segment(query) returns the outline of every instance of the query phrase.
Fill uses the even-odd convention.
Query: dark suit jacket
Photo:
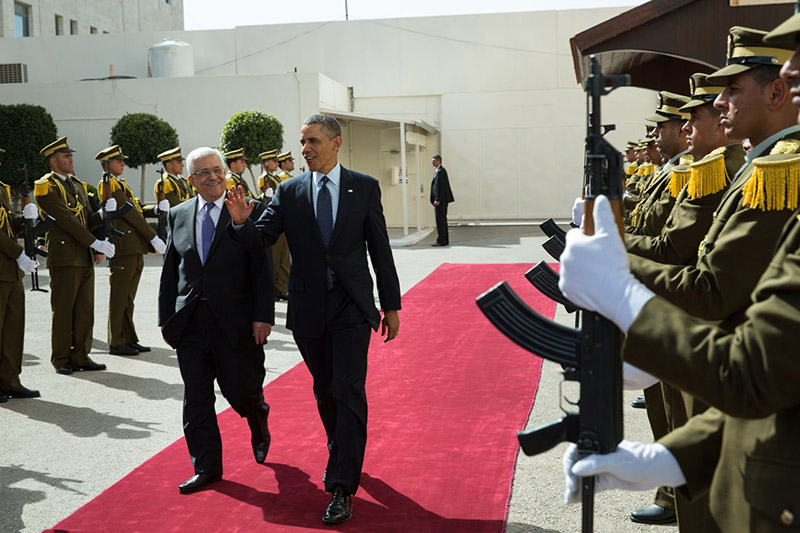
[[[159,325],[163,327],[163,337],[173,348],[177,348],[194,309],[201,295],[206,298],[212,311],[219,320],[219,324],[209,324],[209,328],[221,325],[218,331],[223,332],[231,346],[252,342],[252,322],[274,323],[274,292],[271,256],[260,242],[253,247],[246,246],[232,238],[226,230],[230,217],[227,207],[223,206],[206,262],[202,264],[195,237],[195,217],[198,201],[196,196],[172,208],[169,212],[169,232],[159,291]],[[256,201],[252,216],[254,220],[264,212],[264,206]]]
[[[326,272],[329,265],[340,284],[356,304],[372,328],[377,330],[381,317],[375,306],[372,279],[367,261],[367,248],[376,274],[379,299],[383,310],[400,310],[400,289],[383,214],[378,181],[372,177],[342,167],[337,216],[329,249],[326,253],[315,217],[312,194],[313,176],[308,172],[281,183],[263,215],[253,224],[249,219],[237,233],[231,225],[231,233],[243,242],[271,246],[281,234],[285,233],[292,258],[292,267],[290,271],[287,327],[300,337],[319,338],[324,333],[326,325]]]
[[[443,204],[454,202],[454,198],[451,189],[447,172],[441,164],[435,171],[431,186],[430,201],[432,205],[436,200]]]

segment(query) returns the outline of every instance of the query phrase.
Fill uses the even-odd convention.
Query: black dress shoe
[[[638,523],[658,525],[668,524],[677,522],[675,508],[666,508],[656,504],[650,504],[631,513],[630,517],[631,521]]]
[[[271,442],[271,435],[268,426],[268,419],[270,408],[267,404],[263,415],[263,419],[257,422],[258,428],[251,428],[251,443],[255,459],[257,463],[262,464],[265,462]]]
[[[137,342],[132,342],[134,343],[129,343],[128,346],[136,350],[141,353],[146,352],[150,352],[151,348],[140,344]]]
[[[32,398],[41,396],[40,392],[36,390],[29,389],[23,386],[13,388],[2,391],[0,393],[10,398]]]
[[[646,409],[646,403],[644,395],[640,395],[631,403],[631,407],[639,409]]]
[[[210,484],[221,480],[222,476],[219,474],[214,475],[208,474],[196,474],[188,479],[178,487],[180,492],[184,494],[195,492],[204,488]]]
[[[56,372],[60,374],[69,375],[73,373],[74,372],[74,368],[72,364],[68,362],[61,365],[56,368]]]
[[[108,367],[104,364],[97,363],[92,361],[87,365],[80,366],[77,368],[81,371],[97,371],[104,370]]]
[[[120,344],[122,345],[109,346],[109,353],[113,355],[128,356],[134,356],[139,354],[139,350],[127,344]]]
[[[342,523],[348,520],[352,517],[352,509],[353,505],[351,496],[344,491],[341,487],[336,487],[331,500],[326,509],[323,518],[323,522],[329,524],[337,524]]]
[[[437,242],[435,243],[434,243],[430,246],[437,247],[441,247],[446,246],[446,245],[442,243]]]

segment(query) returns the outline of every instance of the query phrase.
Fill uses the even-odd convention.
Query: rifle
[[[562,364],[564,380],[580,382],[580,395],[577,412],[568,412],[560,419],[517,434],[523,452],[529,455],[541,454],[564,440],[576,443],[581,454],[613,452],[623,436],[622,417],[622,367],[621,352],[622,334],[615,325],[597,313],[581,310],[580,328],[566,327],[543,317],[522,301],[504,281],[477,298],[479,308],[502,333],[524,349],[544,358]],[[600,97],[621,86],[629,84],[629,76],[602,76],[595,57],[591,56],[591,74],[586,83],[588,117],[587,121],[585,193],[586,202],[584,222],[584,233],[593,234],[594,225],[591,213],[596,196],[604,193],[611,201],[621,229],[622,166],[620,154],[603,138],[603,134],[614,129],[613,125],[600,126]],[[582,532],[593,531],[594,477],[581,478],[582,495]],[[546,278],[535,285],[546,287]],[[530,281],[538,279],[531,271]],[[561,295],[550,290],[552,297]]]
[[[45,234],[51,228],[56,220],[51,216],[47,215],[46,218],[42,219],[35,223],[27,219],[23,219],[24,249],[26,255],[35,260],[37,255],[47,258],[48,252],[37,247],[36,242],[37,238]],[[21,189],[21,209],[31,203],[29,179],[27,166],[25,163],[24,166],[16,171],[23,173],[23,179]],[[46,289],[39,288],[38,269],[31,273],[31,292],[50,292]]]
[[[110,242],[111,236],[124,237],[124,233],[118,230],[114,226],[114,220],[126,214],[134,206],[129,202],[125,202],[125,204],[118,206],[116,210],[111,212],[104,211],[103,216],[103,238]],[[102,196],[102,207],[105,207],[106,203],[112,196],[110,181],[112,177],[108,168],[109,159],[105,159],[103,165],[105,169],[102,178],[103,187]],[[124,269],[124,267],[114,265],[112,258],[108,258],[108,263],[109,269]]]
[[[158,209],[158,220],[157,235],[166,243],[167,213]],[[157,204],[166,198],[164,190],[165,186],[165,180],[166,170],[162,165],[159,182],[157,182],[156,199]]]

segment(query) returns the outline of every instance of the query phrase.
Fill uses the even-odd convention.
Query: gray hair
[[[213,155],[219,159],[221,167],[227,172],[228,169],[223,156],[221,152],[217,149],[209,147],[201,147],[195,149],[189,153],[186,159],[187,175],[193,175],[196,169],[195,166],[198,159],[204,157]]]
[[[342,135],[341,125],[337,119],[331,115],[325,114],[313,114],[306,119],[303,125],[307,126],[314,124],[319,124],[323,132],[331,139]]]

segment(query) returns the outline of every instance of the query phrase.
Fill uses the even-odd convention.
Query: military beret
[[[644,118],[644,120],[655,122],[665,122],[671,120],[685,120],[689,118],[689,114],[684,112],[679,111],[679,108],[689,102],[689,97],[665,91],[660,91],[657,96],[657,108],[654,114]]]
[[[112,159],[127,159],[127,156],[124,155],[119,145],[114,145],[100,151],[94,158],[101,161]]]
[[[63,137],[46,146],[40,150],[40,155],[43,155],[44,157],[48,157],[53,154],[59,152],[75,152],[76,150],[70,148],[68,142],[68,137]]]
[[[165,151],[161,153],[157,156],[160,161],[165,162],[177,159],[182,160],[184,159],[181,154],[181,150],[179,146],[170,150]]]
[[[768,65],[780,67],[795,51],[795,42],[793,34],[790,38],[778,39],[765,47],[764,38],[768,32],[737,26],[729,29],[726,66],[709,75],[707,79],[708,82],[717,85],[727,84],[729,78],[759,66]]]

